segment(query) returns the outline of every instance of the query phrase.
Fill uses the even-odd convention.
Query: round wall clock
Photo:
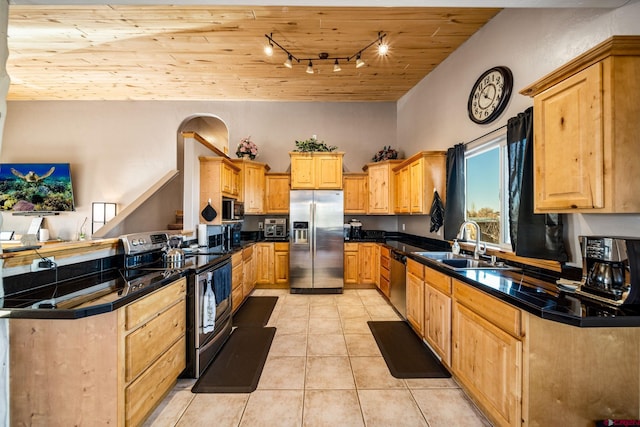
[[[479,124],[483,124],[491,122],[497,118],[505,109],[512,92],[513,80],[512,74],[509,68],[504,66],[498,66],[485,71],[478,79],[473,86],[469,96],[467,108],[469,117],[472,121]]]

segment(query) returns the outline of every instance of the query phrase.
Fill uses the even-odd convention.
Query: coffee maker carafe
[[[617,304],[634,304],[640,302],[637,286],[639,264],[638,255],[640,251],[640,238],[611,237],[599,236],[579,236],[579,240],[583,259],[583,277],[580,289],[581,293],[606,303]]]
[[[361,239],[363,236],[362,228],[362,224],[359,220],[354,218],[350,222],[350,239],[353,240]]]

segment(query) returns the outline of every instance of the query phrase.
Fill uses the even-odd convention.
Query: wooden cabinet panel
[[[256,283],[255,279],[254,256],[254,245],[246,247],[242,250],[242,263],[243,267],[242,290],[243,300],[250,295],[254,288]]]
[[[358,247],[357,243],[344,243],[344,284],[357,284],[359,279],[358,270]]]
[[[424,336],[424,303],[425,299],[424,294],[424,281],[407,270],[406,279],[406,316],[408,321],[418,335],[422,337]]]
[[[358,246],[358,260],[359,282],[361,284],[375,284],[375,279],[376,267],[378,263],[378,257],[375,256],[377,243],[360,243]]]
[[[536,127],[535,131],[534,158],[536,207],[543,210],[581,208],[604,208],[604,170],[602,120],[602,64],[595,64],[536,97],[534,101]],[[536,120],[538,113],[541,119]]]
[[[124,308],[125,312],[126,322],[125,326],[128,331],[156,316],[165,308],[175,301],[181,298],[186,292],[186,279],[181,279],[173,285],[165,287],[133,303],[128,305]]]
[[[431,268],[425,266],[424,271],[424,277],[426,282],[432,287],[449,296],[452,294],[452,281],[451,277],[446,274]]]
[[[138,375],[158,357],[166,351],[168,346],[185,334],[186,328],[186,321],[185,317],[186,309],[186,301],[183,299],[165,312],[151,320],[148,323],[137,329],[125,338],[126,350],[125,348],[126,360],[125,367],[126,371],[125,380],[130,381]]]
[[[167,351],[142,375],[126,388],[124,393],[125,397],[126,425],[135,426],[141,425],[144,420],[154,408],[169,391],[174,385],[177,377],[184,369],[186,365],[186,351],[185,353],[186,340],[184,336],[178,341]]]
[[[401,160],[389,160],[376,163],[369,163],[364,168],[368,174],[368,214],[392,214],[394,202],[394,184],[392,167],[402,162]]]
[[[453,349],[452,368],[457,377],[489,413],[491,418],[498,421],[499,425],[521,426],[521,413],[522,343],[499,328],[460,304],[455,302],[453,312]]]
[[[269,173],[265,175],[266,184],[265,197],[265,210],[267,214],[289,214],[290,196],[290,175],[282,173]]]
[[[394,171],[395,198],[394,209],[394,213],[410,213],[410,192],[411,192],[409,176],[409,167],[404,165],[401,169]]]
[[[342,154],[319,154],[315,156],[316,189],[342,189],[343,182],[342,173]]]
[[[438,290],[425,283],[425,317],[424,336],[427,341],[441,358],[443,363],[448,366],[451,366],[451,307],[452,304],[451,297],[444,294]]]
[[[285,285],[289,283],[289,242],[275,242],[274,247],[274,283],[280,285]]]
[[[480,314],[494,324],[515,337],[522,337],[521,318],[521,314],[520,310],[506,303],[500,301],[492,297],[481,291],[454,279],[453,282],[454,294],[457,301]]]
[[[342,161],[344,153],[340,152],[290,152],[291,164],[291,189],[342,189]]]
[[[343,175],[344,207],[344,214],[365,214],[367,210],[367,195],[367,175],[363,173],[349,173]]]
[[[238,195],[237,200],[244,203],[245,214],[261,214],[265,213],[265,190],[266,184],[265,173],[269,170],[269,166],[265,164],[249,160],[239,159],[234,159],[233,163],[240,168],[238,179]]]
[[[628,101],[640,96],[640,84],[636,76],[640,74],[640,36],[613,36],[519,92],[534,97],[534,191],[536,212],[584,213],[640,213],[640,200],[635,183],[640,182],[640,168],[636,167],[640,159],[637,136],[640,132],[640,104]]]
[[[255,244],[254,256],[256,259],[256,284],[272,284],[274,281],[274,245],[270,242],[263,242]]]

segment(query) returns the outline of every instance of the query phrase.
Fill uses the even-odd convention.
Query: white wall
[[[90,206],[92,201],[116,201],[123,208],[170,170],[175,168],[177,155],[177,133],[184,119],[199,114],[212,114],[221,118],[229,127],[229,151],[232,156],[240,139],[250,134],[260,149],[258,160],[269,164],[272,172],[287,171],[290,162],[288,152],[295,148],[295,140],[306,139],[315,134],[329,145],[336,145],[345,153],[344,162],[346,170],[359,171],[382,146],[395,143],[395,103],[325,103],[225,101],[211,102],[161,102],[16,101],[8,103],[8,113],[0,161],[5,162],[71,162],[77,212],[45,219],[52,238],[72,239],[86,216],[90,218]],[[26,229],[30,220],[3,213],[6,229]]]
[[[426,77],[398,102],[397,142],[408,152],[429,149],[446,149],[460,142],[466,142],[506,124],[507,120],[532,105],[532,99],[519,94],[520,90],[612,35],[640,34],[640,2],[632,1],[617,10],[590,9],[508,9],[501,12]],[[477,125],[468,118],[466,109],[468,96],[473,84],[481,73],[496,65],[506,65],[512,70],[514,77],[514,94],[505,112],[493,124]],[[581,234],[612,234],[640,236],[640,215],[588,215],[572,214],[566,216],[566,233],[574,265],[580,263],[577,236]],[[398,220],[407,223],[407,231],[428,236],[428,217],[402,217]]]

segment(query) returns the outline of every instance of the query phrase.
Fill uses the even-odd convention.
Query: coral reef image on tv
[[[23,212],[35,211],[48,212],[74,211],[73,191],[69,163],[9,163],[0,165],[0,209],[4,211]]]

